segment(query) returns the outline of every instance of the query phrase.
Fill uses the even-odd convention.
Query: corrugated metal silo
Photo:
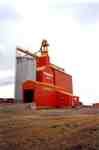
[[[35,58],[28,56],[17,56],[16,59],[16,76],[15,91],[15,98],[17,102],[22,101],[22,83],[27,80],[36,80],[36,62]]]

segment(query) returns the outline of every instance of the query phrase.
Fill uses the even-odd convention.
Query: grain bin
[[[22,100],[22,83],[26,81],[27,80],[36,80],[36,62],[35,58],[28,56],[17,56],[16,59],[16,79],[15,83],[16,81],[15,86],[15,98],[17,102],[21,102]]]

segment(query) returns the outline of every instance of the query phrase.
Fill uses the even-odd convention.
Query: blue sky
[[[99,46],[98,42],[99,36],[99,1],[91,0],[78,0],[80,1],[74,0],[41,0],[43,1],[38,0],[34,1],[30,0],[16,0],[16,4],[14,0],[5,0],[0,3],[0,19],[0,34],[2,34],[0,41],[0,55],[1,59],[0,68],[0,73],[1,71],[5,74],[6,71],[11,72],[5,77],[0,77],[0,79],[4,80],[9,78],[9,81],[11,81],[10,85],[14,85],[15,67],[15,51],[14,46],[17,45],[26,48],[32,48],[34,52],[39,49],[41,40],[44,38],[47,38],[50,44],[49,52],[51,57],[51,61],[57,65],[61,67],[65,68],[66,72],[72,74],[73,80],[74,94],[81,96],[81,101],[86,104],[90,104],[95,102],[99,100],[99,81],[98,77],[99,77],[98,65],[99,61],[98,57],[99,51],[98,53]],[[12,94],[13,92],[13,86],[12,88]],[[11,96],[12,95],[10,91]]]

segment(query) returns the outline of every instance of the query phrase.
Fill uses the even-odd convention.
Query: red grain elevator
[[[72,80],[72,76],[66,73],[65,73],[64,69],[61,68],[55,65],[50,62],[50,58],[48,54],[48,48],[49,44],[48,44],[47,40],[43,40],[41,45],[40,52],[40,56],[36,55],[35,54],[36,62],[36,80],[27,80],[22,84],[23,94],[23,102],[27,102],[31,101],[36,103],[37,108],[59,108],[72,107],[73,104],[74,106],[75,101],[74,103]]]

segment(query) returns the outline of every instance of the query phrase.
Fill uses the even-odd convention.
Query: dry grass
[[[32,110],[26,105],[21,105],[16,104],[18,105],[8,106],[0,106],[0,150],[53,150],[99,150],[99,110],[83,108],[75,110],[76,109],[58,110]]]

